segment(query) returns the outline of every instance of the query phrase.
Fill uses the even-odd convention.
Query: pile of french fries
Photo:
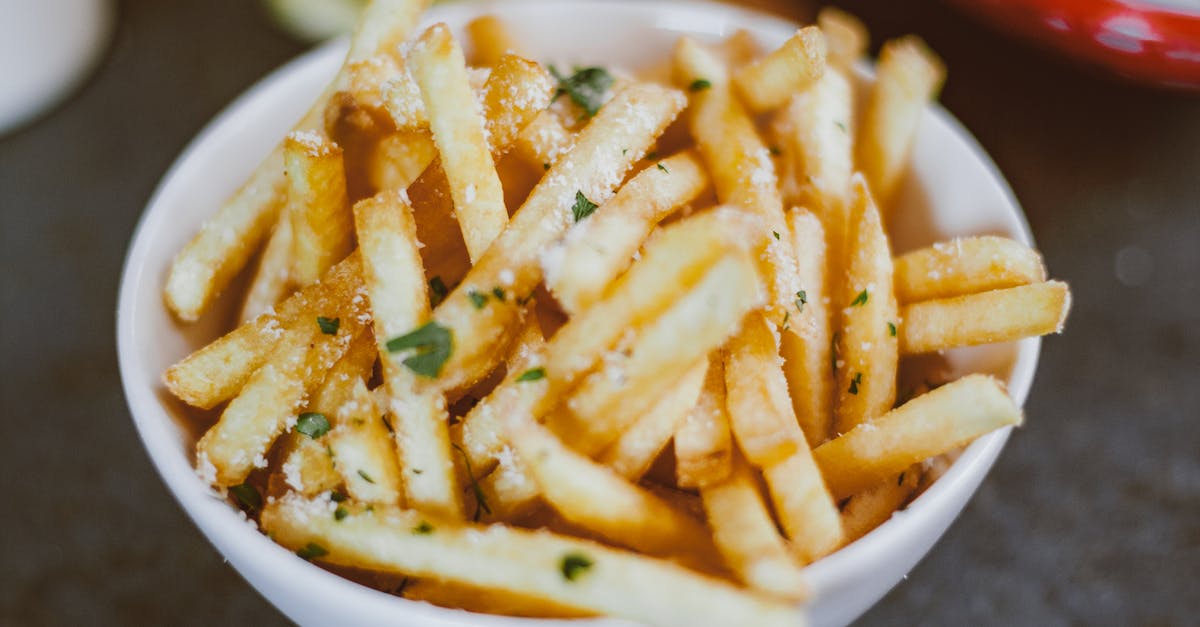
[[[534,616],[614,615],[659,625],[795,624],[806,590],[802,567],[869,532],[907,502],[923,482],[923,463],[1023,418],[999,381],[982,375],[932,382],[897,404],[901,357],[1058,332],[1070,307],[1067,285],[1048,280],[1037,252],[1000,236],[965,237],[894,257],[887,234],[890,210],[922,113],[944,78],[941,63],[913,36],[884,43],[873,87],[859,88],[849,74],[868,46],[862,24],[833,8],[765,56],[745,33],[712,48],[683,37],[673,52],[669,80],[593,67],[564,70],[530,61],[496,16],[470,22],[462,44],[444,24],[414,34],[424,1],[376,0],[367,7],[342,70],[304,118],[175,259],[165,288],[166,304],[181,321],[197,320],[240,272],[249,274],[239,326],[166,371],[166,388],[192,407],[221,410],[195,447],[197,473],[277,541],[302,557],[392,594],[475,611]]]

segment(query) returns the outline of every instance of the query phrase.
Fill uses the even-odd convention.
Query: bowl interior
[[[253,530],[241,514],[215,497],[192,471],[193,447],[198,434],[194,419],[161,385],[161,374],[169,365],[214,338],[232,322],[232,298],[223,298],[215,312],[194,325],[181,325],[167,313],[160,294],[171,259],[205,220],[275,145],[315,99],[340,65],[346,42],[332,42],[276,70],[232,103],[191,142],[163,179],[143,214],[127,256],[118,305],[118,349],[122,380],[135,425],[160,475],[202,532],[251,584],[288,616],[300,623],[352,622],[356,624],[515,625],[526,621],[446,610],[385,595],[350,582],[306,563]],[[541,61],[638,67],[666,58],[677,37],[684,33],[712,41],[746,28],[766,47],[776,47],[794,31],[794,24],[738,8],[702,2],[634,1],[553,2],[548,0],[518,0],[501,2],[466,2],[435,6],[424,22],[443,21],[457,29],[472,17],[490,11],[504,16],[529,55]],[[1032,244],[1025,220],[1003,179],[969,134],[945,111],[936,106],[925,113],[895,211],[894,250],[898,253],[955,235],[1002,234]],[[947,472],[903,512],[852,545],[810,566],[807,571],[815,594],[811,611],[815,624],[841,624],[852,620],[879,598],[924,555],[961,509],[990,467],[1009,433],[1002,431],[985,436],[968,447]],[[950,351],[945,356],[954,372],[988,372],[1005,380],[1018,404],[1026,398],[1036,364],[1039,340],[1031,339],[1014,343]],[[313,588],[325,591],[320,595],[304,594]]]

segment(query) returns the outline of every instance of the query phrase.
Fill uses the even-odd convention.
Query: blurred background
[[[940,101],[978,138],[1015,190],[1053,275],[1070,281],[1076,300],[1066,335],[1047,339],[1027,416],[975,498],[930,555],[860,622],[864,625],[1194,625],[1200,608],[1200,424],[1200,114],[1200,67],[1199,0],[1170,0],[1171,9],[1105,0],[909,0],[836,2],[865,20],[875,41],[917,32],[945,59],[950,73]],[[134,226],[155,185],[182,147],[213,115],[259,78],[337,28],[353,13],[356,0],[333,1],[316,16],[291,12],[297,2],[229,0],[3,0],[0,4],[0,139],[0,292],[3,304],[0,442],[0,489],[7,498],[0,517],[0,625],[287,624],[202,539],[154,473],[128,417],[115,366],[114,311],[121,263]],[[778,0],[754,0],[745,4],[806,21],[818,5]]]

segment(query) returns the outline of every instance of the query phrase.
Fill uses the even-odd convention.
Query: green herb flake
[[[492,289],[491,293],[497,300],[501,302],[505,302],[506,298],[504,290],[498,286]]]
[[[323,334],[330,335],[336,335],[340,326],[340,318],[329,318],[322,316],[318,316],[316,320]]]
[[[343,502],[347,500],[347,495],[339,491],[334,491],[330,492],[330,497],[333,502],[339,503]]]
[[[669,174],[670,173],[668,168],[660,162],[658,163],[657,164],[657,168],[665,173]]]
[[[593,561],[588,557],[581,553],[573,552],[563,556],[560,567],[563,577],[569,581],[575,581],[584,574],[593,566]]]
[[[538,367],[527,370],[517,377],[516,381],[519,382],[536,381],[545,378],[546,374],[544,367]]]
[[[340,522],[348,516],[349,512],[346,508],[342,506],[338,506],[335,510],[333,514],[335,520]]]
[[[469,458],[463,448],[457,443],[451,442],[451,446],[462,456],[464,462],[464,466],[471,483],[470,487],[476,500],[477,506],[473,516],[473,521],[478,522],[481,517],[481,512],[491,515],[492,511],[487,501],[486,497],[475,476],[472,469]]]
[[[789,327],[790,312],[785,311],[785,315],[780,327],[782,331],[786,331]]]
[[[857,395],[859,390],[859,386],[862,381],[862,373],[857,371],[853,377],[852,377],[848,391],[850,394]]]
[[[780,234],[776,231],[772,231],[772,234],[773,236],[777,241],[781,239],[781,238]]]
[[[488,298],[487,294],[479,292],[475,290],[468,290],[468,297],[476,310],[481,309],[486,305]]]
[[[898,477],[897,483],[898,487],[903,485],[906,473],[902,472]]]
[[[323,414],[314,412],[306,412],[299,415],[295,428],[295,431],[308,436],[313,439],[317,439],[327,433],[331,428],[329,421]]]
[[[703,78],[696,79],[690,84],[689,89],[692,92],[697,92],[706,90],[712,87],[711,81]]]
[[[796,293],[796,300],[794,301],[799,312],[803,312],[804,307],[807,303],[807,297],[806,290],[801,290]]]
[[[382,422],[389,434],[395,434],[394,428],[388,418],[388,413],[385,413],[380,416]]]
[[[453,348],[453,338],[450,330],[434,321],[431,321],[409,333],[389,340],[386,344],[387,350],[392,353],[408,349],[415,349],[417,353],[404,359],[403,364],[419,375],[435,378],[439,375],[443,365],[450,356]]]
[[[782,150],[777,146],[773,145],[769,147],[769,151],[772,156],[777,157],[782,155]]]
[[[433,533],[434,527],[429,522],[422,520],[418,525],[412,528],[412,533],[415,535],[429,535]]]
[[[252,512],[259,510],[262,505],[262,498],[260,493],[254,486],[247,483],[243,483],[229,488],[229,492],[232,494],[245,510]]]
[[[543,162],[542,166],[544,171],[548,171],[551,167],[551,164],[547,162]]]
[[[329,552],[322,546],[314,542],[310,542],[297,551],[296,554],[303,559],[308,560],[325,556]]]
[[[375,481],[368,473],[361,469],[356,472],[361,478],[369,483],[374,484]]]
[[[431,307],[436,307],[443,301],[449,292],[447,287],[440,276],[434,276],[429,280],[428,284],[430,292],[430,301]]]
[[[895,324],[891,322],[887,322],[889,333],[891,337],[897,337],[897,328]]]
[[[847,127],[845,123],[841,121],[835,121],[836,126],[843,132],[847,132],[848,134],[848,130]]]
[[[651,151],[644,156],[642,160],[649,161],[657,161],[659,158],[659,153],[656,151]]]
[[[567,76],[560,73],[555,66],[550,65],[548,69],[558,82],[558,88],[555,94],[555,99],[563,95],[569,96],[571,100],[585,111],[587,117],[594,116],[602,105],[606,94],[614,83],[614,78],[603,67],[596,67],[576,68],[574,74]]]
[[[869,296],[868,290],[865,289],[858,293],[858,294],[854,300],[850,304],[850,306],[859,306],[864,305],[868,302]]]
[[[577,191],[574,204],[572,210],[575,222],[579,222],[592,214],[598,207],[598,205],[589,200],[581,191]]]

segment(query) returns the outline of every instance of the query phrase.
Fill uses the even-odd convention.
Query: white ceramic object
[[[171,258],[290,128],[338,68],[346,44],[338,41],[310,52],[272,73],[234,102],[194,139],[163,179],[140,222],[127,256],[118,304],[118,347],[121,375],[134,422],[158,472],[200,530],[249,583],[292,620],[304,625],[351,624],[357,625],[488,626],[582,624],[576,621],[533,621],[448,610],[387,595],[342,579],[306,562],[254,530],[233,507],[216,498],[192,471],[194,436],[184,408],[170,397],[159,381],[165,368],[215,336],[231,317],[217,313],[190,327],[175,323],[162,304],[161,290]],[[738,8],[701,2],[512,0],[499,3],[469,2],[435,6],[425,22],[444,21],[457,28],[482,11],[502,14],[531,54],[541,60],[635,66],[666,56],[676,37],[684,33],[713,40],[745,27],[768,46],[778,45],[795,29],[790,23]],[[884,595],[925,555],[973,494],[1007,440],[1007,429],[985,436],[969,446],[947,472],[907,508],[867,536],[807,568],[814,595],[809,611],[816,626],[842,625],[852,621]],[[1001,175],[969,134],[945,111],[935,106],[924,115],[911,166],[898,196],[895,246],[897,253],[955,235],[998,233],[1032,244],[1027,224]],[[1031,384],[1040,344],[1036,338],[1015,343],[952,351],[946,355],[958,372],[989,372],[1007,380],[1011,394],[1022,404]],[[620,625],[626,622],[597,618],[586,625]]]

